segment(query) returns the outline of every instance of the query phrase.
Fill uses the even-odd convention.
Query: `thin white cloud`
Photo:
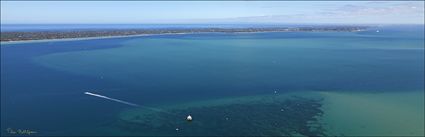
[[[228,19],[226,21],[252,22],[275,23],[307,23],[311,22],[328,23],[362,23],[385,24],[424,24],[424,7],[423,2],[414,2],[398,3],[396,4],[388,2],[367,2],[369,3],[355,4],[348,4],[338,7],[330,9],[323,9],[319,11],[314,13],[305,14],[288,14],[274,15],[260,16],[244,17]]]
[[[350,5],[352,4],[345,5],[337,9],[331,10],[328,12],[333,12],[337,15],[352,16],[371,16],[376,15],[374,16],[391,15],[423,15],[424,11],[423,6],[419,7],[415,4],[407,3],[403,4],[388,6],[381,7],[377,6],[373,7],[368,6],[356,5]]]

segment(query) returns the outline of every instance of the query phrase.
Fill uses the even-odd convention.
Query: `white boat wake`
[[[132,103],[117,99],[108,97],[106,96],[101,95],[89,92],[84,92],[84,94],[97,97],[113,101],[128,105],[136,107],[139,107],[152,110],[155,111],[163,112],[165,113],[172,114],[169,112],[165,111],[161,109],[144,106],[141,106],[137,104]]]
[[[84,92],[84,94],[93,96],[106,99],[117,102],[132,106],[139,107],[139,105],[137,104],[132,103],[124,101],[117,99],[112,98],[105,96],[89,92]]]

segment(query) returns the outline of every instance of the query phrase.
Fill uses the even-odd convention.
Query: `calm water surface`
[[[364,32],[281,32],[277,33],[201,34],[170,35],[91,40],[10,44],[1,44],[1,135],[8,135],[6,128],[38,131],[37,135],[221,135],[236,135],[240,134],[253,135],[325,135],[332,132],[328,129],[310,126],[309,122],[320,122],[320,117],[329,113],[335,114],[337,111],[327,108],[330,100],[322,97],[346,97],[337,94],[358,93],[392,93],[419,93],[423,96],[424,86],[424,39],[423,26],[381,27],[378,34],[375,29]],[[83,94],[87,91],[139,104],[144,108],[137,108]],[[287,99],[286,94],[304,93],[312,95],[314,99]],[[184,119],[187,113],[195,114],[199,120],[188,124]],[[422,98],[415,97],[414,106],[421,106]],[[245,114],[256,108],[261,108],[251,117]],[[146,112],[153,111],[144,107],[159,109],[164,112]],[[338,134],[356,134],[346,132],[342,129],[338,129]],[[417,113],[423,115],[423,107],[417,111],[406,114]],[[232,124],[225,124],[225,120],[233,120]],[[278,112],[281,108],[285,108],[285,113]],[[412,126],[423,127],[423,123]],[[190,106],[197,103],[198,107],[187,107]],[[280,119],[290,117],[295,120]],[[358,132],[368,132],[359,128]],[[225,103],[216,103],[223,99]],[[366,114],[371,110],[364,109]],[[261,118],[255,117],[264,114]],[[253,132],[252,127],[258,131]]]

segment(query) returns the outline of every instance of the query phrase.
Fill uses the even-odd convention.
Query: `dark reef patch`
[[[321,136],[325,135],[324,129],[318,123],[318,119],[323,113],[320,108],[322,104],[320,99],[310,99],[298,97],[291,97],[291,99],[267,101],[254,101],[247,103],[226,104],[214,106],[191,107],[182,109],[171,109],[166,112],[158,112],[144,113],[139,115],[134,113],[129,117],[123,118],[119,121],[119,125],[122,129],[136,134],[147,135],[170,135],[193,136],[212,136],[221,135],[226,136],[230,135],[271,136],[288,135]],[[189,114],[193,117],[193,121],[189,122],[184,119]]]

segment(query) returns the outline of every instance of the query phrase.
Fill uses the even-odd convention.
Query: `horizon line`
[[[425,25],[425,21],[424,23],[0,23],[0,25],[238,25],[242,24],[249,25],[329,25],[379,25]]]

